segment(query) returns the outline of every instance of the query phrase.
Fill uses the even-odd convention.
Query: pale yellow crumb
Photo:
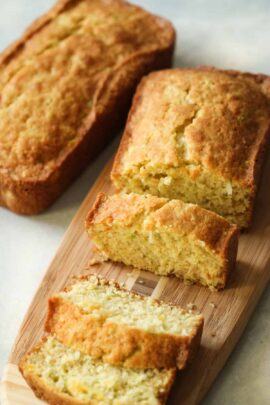
[[[112,405],[135,404],[139,403],[145,405],[161,405],[159,398],[162,392],[169,391],[174,378],[174,371],[171,369],[129,369],[110,365],[93,359],[90,355],[86,355],[62,344],[55,337],[49,336],[36,349],[29,353],[21,365],[26,380],[33,381],[33,377],[37,381],[50,392],[67,396],[69,401],[81,404],[97,403],[101,405]]]

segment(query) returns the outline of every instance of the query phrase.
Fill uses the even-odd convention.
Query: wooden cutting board
[[[179,304],[184,307],[194,305],[202,312],[205,318],[205,326],[202,339],[202,344],[194,361],[185,371],[180,372],[168,402],[171,405],[191,405],[197,403],[202,399],[229,356],[242,333],[270,277],[270,189],[269,184],[270,158],[265,168],[256,208],[253,230],[240,236],[240,241],[237,267],[231,276],[228,288],[222,292],[210,292],[207,288],[196,286],[186,286],[180,281],[175,278],[157,277],[150,273],[128,268],[118,264],[106,263],[89,267],[88,263],[93,257],[92,246],[84,229],[84,220],[98,192],[102,191],[112,193],[113,189],[109,176],[112,163],[108,164],[85,199],[75,217],[71,223],[59,248],[40,286],[26,315],[10,355],[5,371],[2,384],[3,405],[36,405],[44,403],[35,398],[19,373],[17,365],[22,355],[32,347],[41,336],[46,309],[47,300],[49,296],[59,290],[67,283],[71,276],[83,273],[99,273],[109,278],[113,278],[125,283],[128,288],[143,294],[150,295],[168,302]]]

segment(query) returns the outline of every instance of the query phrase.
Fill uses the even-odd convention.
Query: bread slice
[[[86,219],[86,227],[90,237],[100,252],[104,257],[143,269],[151,271],[159,275],[174,275],[189,283],[194,282],[216,289],[224,288],[230,271],[234,267],[236,259],[238,242],[238,234],[237,227],[216,214],[193,204],[188,204],[178,200],[170,200],[149,195],[129,194],[118,194],[108,197],[101,192]]]
[[[174,69],[153,73],[143,79],[136,92],[125,130],[114,164],[111,176],[116,188],[126,192],[147,193],[171,199],[181,199],[186,202],[196,203],[221,215],[244,229],[250,225],[256,192],[270,126],[270,80],[268,76],[229,71],[222,71],[210,68]]]
[[[142,76],[153,70],[170,66],[172,57],[175,33],[170,23],[122,0],[60,0],[53,9],[34,23],[19,40],[4,52],[0,58],[0,91],[1,95],[0,118],[0,204],[21,214],[35,214],[48,207],[112,137],[125,118],[134,89]]]
[[[129,368],[172,368],[177,367],[181,369],[191,360],[200,343],[203,325],[203,317],[199,314],[189,311],[185,311],[177,306],[172,306],[128,291],[120,287],[117,283],[109,282],[102,278],[92,277],[82,277],[69,287],[63,291],[49,299],[48,315],[45,326],[45,330],[53,335],[64,344],[99,359],[104,362]]]
[[[175,370],[157,369],[140,370],[132,369],[126,369],[109,365],[93,359],[91,356],[82,354],[78,351],[65,346],[51,335],[41,341],[34,349],[21,360],[19,367],[24,377],[37,396],[53,405],[77,405],[82,404],[99,405],[157,405],[164,404],[175,377]]]

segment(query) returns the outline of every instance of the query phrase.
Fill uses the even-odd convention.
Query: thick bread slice
[[[98,197],[86,220],[86,227],[91,239],[104,257],[156,273],[160,275],[174,275],[189,283],[194,282],[216,289],[224,288],[230,271],[234,267],[236,259],[238,242],[238,234],[237,227],[216,214],[195,205],[185,203],[180,200],[170,200],[149,195],[129,194],[117,194],[108,197],[101,193]]]
[[[183,368],[192,357],[200,343],[203,325],[203,317],[190,311],[185,311],[179,307],[170,305],[132,293],[119,287],[117,283],[109,282],[103,279],[93,276],[89,278],[83,277],[65,290],[49,299],[49,310],[45,328],[47,332],[54,334],[64,344],[72,347],[110,364],[120,365],[129,368],[170,368],[174,367]]]
[[[24,356],[19,365],[20,370],[28,383],[38,397],[53,405],[120,405],[161,405],[165,402],[175,377],[175,369],[165,370],[150,369],[146,370],[126,369],[105,364],[64,345],[51,336],[47,336],[32,351]]]
[[[125,118],[134,89],[142,76],[153,70],[169,67],[171,63],[175,34],[170,23],[122,0],[59,0],[55,7],[31,26],[22,37],[4,52],[0,58],[0,204],[21,214],[32,214],[40,212],[51,204],[111,138]]]
[[[223,216],[230,221],[244,228],[250,225],[265,151],[270,132],[270,76],[206,68],[195,69],[174,69],[153,73],[143,79],[137,89],[121,143],[112,170],[112,179],[118,190],[128,192],[147,193],[171,199],[181,199],[186,202],[198,204]]]

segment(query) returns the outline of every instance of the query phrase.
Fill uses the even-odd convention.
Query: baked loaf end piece
[[[177,368],[181,369],[192,359],[200,343],[203,325],[203,317],[191,311],[185,311],[177,306],[172,306],[147,297],[143,297],[119,287],[117,283],[109,282],[103,279],[93,276],[88,278],[84,276],[65,290],[49,299],[49,306],[48,315],[45,326],[45,330],[54,335],[64,344],[99,359],[104,362],[129,368]]]
[[[52,336],[48,336],[28,354],[24,356],[19,365],[20,370],[28,383],[38,397],[53,405],[78,405],[82,404],[97,405],[133,405],[137,404],[146,405],[159,405],[164,404],[174,380],[175,376],[175,370],[164,370],[150,369],[146,370],[126,369],[105,364],[79,352],[63,345]]]
[[[53,9],[34,23],[23,36],[0,56],[0,204],[18,213],[29,214],[38,213],[50,205],[101,149],[121,124],[127,113],[132,95],[136,85],[143,75],[153,70],[171,66],[174,41],[174,31],[170,23],[145,11],[138,7],[121,0],[60,0]]]
[[[160,275],[174,275],[183,279],[187,282],[199,283],[214,289],[220,289],[225,286],[230,270],[234,267],[236,259],[238,240],[238,234],[237,227],[216,214],[195,205],[185,203],[180,200],[170,200],[150,195],[128,194],[121,193],[108,197],[102,193],[98,195],[97,200],[86,220],[86,227],[90,237],[101,253],[107,258],[143,269],[149,270]]]
[[[135,95],[120,147],[116,156],[111,176],[116,188],[127,192],[148,193],[172,199],[181,199],[187,202],[195,203],[214,211],[243,228],[250,225],[253,208],[266,141],[269,137],[270,117],[270,78],[263,75],[255,75],[229,71],[221,71],[209,68],[175,69],[150,74],[142,80]]]

